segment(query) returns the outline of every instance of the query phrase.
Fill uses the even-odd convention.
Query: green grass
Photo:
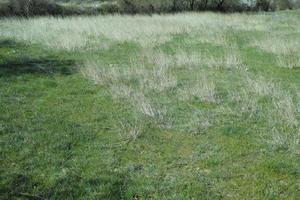
[[[254,15],[234,14],[228,15],[208,13],[198,14],[189,13],[163,16],[118,16],[90,17],[18,19],[1,19],[0,25],[0,71],[0,199],[133,199],[134,195],[141,199],[296,199],[300,196],[299,183],[300,162],[299,158],[300,68],[283,66],[277,60],[287,52],[294,56],[299,55],[299,20],[299,11],[286,11],[266,15],[258,13]],[[271,33],[273,43],[282,48],[273,48],[267,40]],[[267,25],[272,18],[273,24]]]

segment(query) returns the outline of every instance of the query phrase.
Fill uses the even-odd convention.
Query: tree
[[[55,4],[54,4],[52,0],[11,0],[10,5],[11,13],[17,15],[28,17],[35,15],[42,15],[53,14],[57,14],[61,13],[61,10],[59,6]]]
[[[258,10],[269,11],[275,9],[273,8],[274,2],[273,0],[257,0],[257,2],[256,6]]]
[[[188,0],[189,6],[191,8],[188,8],[192,11],[196,9],[195,8],[196,0]]]
[[[216,9],[220,11],[224,11],[224,9],[223,5],[225,2],[225,0],[218,0],[217,3]]]

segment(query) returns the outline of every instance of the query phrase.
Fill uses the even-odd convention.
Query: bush
[[[54,15],[59,14],[62,12],[62,8],[56,4],[51,1],[47,0],[11,0],[9,7],[10,7],[11,13],[13,15],[25,16],[27,17],[37,15]]]
[[[135,14],[138,13],[154,13],[154,12],[158,13],[162,12],[166,12],[170,11],[171,6],[170,2],[172,1],[168,0],[162,1],[160,0],[119,0],[119,4],[121,8],[122,12],[127,13]]]
[[[256,10],[263,11],[274,11],[276,8],[276,4],[278,3],[274,2],[277,0],[259,0],[257,1]]]
[[[256,4],[255,10],[271,11],[278,10],[294,9],[299,8],[299,5],[296,4],[300,4],[300,1],[298,0],[258,0]]]
[[[119,13],[120,12],[120,8],[119,4],[115,3],[106,3],[102,5],[101,6],[99,12],[102,14]]]
[[[274,3],[274,8],[277,10],[282,10],[291,9],[295,8],[296,1],[290,0],[275,0]]]
[[[231,11],[240,11],[245,10],[245,4],[240,0],[119,0],[120,5],[125,13],[137,13],[168,12],[192,11],[203,10]]]
[[[239,0],[119,0],[120,6],[124,13],[147,13],[158,12],[156,13],[165,12],[193,11],[208,10],[227,12],[256,11],[260,10],[265,11],[269,11],[287,9],[292,9],[300,7],[300,0]]]
[[[10,7],[8,3],[1,3],[0,1],[0,18],[2,16],[6,16],[10,15],[11,11]]]
[[[236,12],[245,11],[246,9],[246,5],[242,2],[244,1],[238,0],[218,0],[212,9],[219,11],[228,12]]]

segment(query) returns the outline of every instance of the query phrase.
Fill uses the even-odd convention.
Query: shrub
[[[213,8],[214,9],[220,11],[227,12],[242,11],[246,10],[246,5],[242,2],[244,1],[238,0],[217,0]]]
[[[232,11],[241,11],[246,10],[246,6],[242,0],[119,0],[120,6],[125,13],[147,13],[158,12],[156,13],[165,12],[172,12],[189,11],[206,10],[227,11],[231,12]]]
[[[296,4],[296,1],[290,0],[274,0],[274,5],[275,9],[280,10],[291,9],[295,8]]]
[[[274,11],[275,9],[275,4],[277,4],[273,1],[275,0],[258,0],[256,6],[256,10],[265,11]]]
[[[258,0],[256,4],[256,10],[270,11],[279,10],[293,9],[297,8],[297,2],[299,3],[300,1],[296,0]]]
[[[10,15],[11,11],[9,4],[10,3],[4,3],[0,2],[0,18],[2,16],[6,16]]]
[[[115,3],[111,3],[109,2],[107,3],[103,3],[105,4],[101,5],[101,7],[99,11],[102,14],[119,13],[120,12],[120,8],[119,4]]]
[[[165,1],[157,0],[119,0],[119,2],[122,12],[127,13],[135,14],[138,13],[151,13],[158,12],[156,13],[165,12],[169,12],[171,9],[171,1],[173,0],[163,0]],[[174,0],[172,1],[177,1],[175,0]]]
[[[16,15],[25,16],[27,17],[37,15],[51,15],[60,14],[62,11],[61,7],[51,1],[47,0],[11,0],[9,7],[10,7],[11,13],[11,14]]]
[[[119,0],[120,6],[125,13],[151,13],[155,12],[157,13],[166,12],[170,12],[189,11],[187,10],[192,11],[197,10],[204,5],[205,8],[209,0]]]

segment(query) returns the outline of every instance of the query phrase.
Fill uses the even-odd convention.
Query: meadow
[[[222,14],[209,12],[156,15],[117,15],[64,17],[0,18],[0,199],[191,199],[281,199],[298,199],[300,193],[300,10],[291,11]]]

